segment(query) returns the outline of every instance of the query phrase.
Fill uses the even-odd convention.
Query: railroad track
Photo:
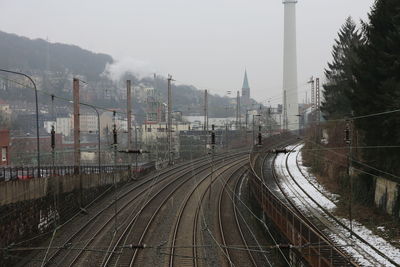
[[[232,171],[232,169],[236,170],[242,166],[245,159],[241,159],[240,161],[223,166],[212,174],[213,177],[217,177],[211,181],[211,174],[198,181],[196,187],[186,195],[184,203],[180,208],[171,239],[171,246],[169,262],[169,266],[204,266],[205,258],[203,257],[200,262],[198,250],[200,239],[198,235],[199,220],[205,219],[207,211],[201,204],[203,201],[209,189],[210,183],[212,182],[214,187],[219,178],[218,176],[222,176],[227,172]],[[236,167],[239,163],[240,167]],[[187,234],[191,232],[191,236]]]
[[[120,214],[125,210],[132,208],[132,205],[136,204],[139,197],[154,186],[167,183],[166,178],[175,175],[179,172],[183,172],[191,169],[191,166],[183,164],[175,168],[168,169],[159,173],[155,179],[151,176],[136,184],[132,184],[120,192],[118,199],[120,208],[115,213],[115,203],[104,201],[100,207],[99,211],[94,213],[76,230],[69,234],[67,238],[57,238],[63,240],[61,241],[55,239],[51,245],[58,249],[51,249],[49,255],[40,264],[44,263],[47,265],[73,265],[79,263],[78,259],[85,255],[94,252],[89,247],[101,233],[103,238],[111,239],[103,234],[109,232],[111,226],[116,214],[121,222],[127,221],[127,215]],[[203,167],[208,165],[207,159],[202,159],[192,163]],[[226,157],[217,157],[217,160],[221,160]],[[40,254],[38,258],[43,259],[43,254]],[[234,157],[234,155],[228,157]]]
[[[225,180],[222,190],[221,190],[218,204],[219,226],[223,245],[230,261],[237,266],[262,266],[257,264],[256,259],[259,255],[253,255],[255,249],[250,248],[247,241],[242,229],[244,223],[245,227],[249,227],[245,219],[238,209],[237,205],[238,191],[239,185],[243,178],[245,171],[233,173],[229,178]],[[253,238],[251,229],[247,228],[249,235]],[[236,229],[237,233],[236,234],[232,234],[233,229]],[[260,252],[261,253],[262,249],[260,244],[258,243]],[[239,248],[239,244],[243,244],[243,246]]]
[[[134,228],[127,227],[125,232],[121,236],[120,240],[117,242],[112,251],[116,250],[118,246],[124,246],[128,240],[137,244],[147,243],[152,240],[146,239],[146,238],[149,233],[154,233],[161,230],[157,228],[160,226],[154,223],[156,217],[160,215],[160,210],[167,206],[172,197],[180,192],[189,190],[193,185],[193,178],[203,173],[208,172],[209,165],[202,169],[198,169],[177,185],[170,191],[161,197],[157,193],[157,198],[151,199],[155,202],[143,208],[141,212],[145,215],[141,216]],[[148,250],[135,250],[131,251],[125,250],[122,254],[118,255],[109,254],[111,255],[104,261],[103,266],[142,266],[149,263],[149,256],[147,256]],[[161,236],[160,235],[156,235],[157,239]],[[162,226],[168,228],[165,224]]]
[[[261,162],[260,167],[261,172],[262,180],[265,181],[264,174],[264,170],[268,169],[277,187],[276,191],[274,190],[268,189],[277,201],[281,202],[283,206],[285,206],[287,210],[296,215],[308,225],[312,228],[314,232],[324,243],[329,246],[320,248],[320,252],[322,257],[327,260],[326,264],[330,264],[332,266],[357,266],[357,264],[351,260],[347,254],[343,252],[340,248],[325,236],[325,234],[321,232],[321,230],[312,223],[310,221],[295,204],[291,198],[286,194],[278,180],[274,167],[275,163],[276,155],[273,155],[272,159],[270,162],[271,166],[269,168],[265,168],[265,163],[267,162],[267,158],[272,155],[270,152],[266,152],[263,158],[260,158]],[[291,142],[281,142],[279,146],[286,146]],[[307,247],[304,247],[305,253],[309,253]],[[279,189],[282,194],[277,193]],[[308,246],[313,245],[311,242]],[[255,157],[254,162],[257,162]]]
[[[358,261],[362,260],[360,263],[367,266],[399,266],[395,261],[391,259],[357,234],[349,229],[346,225],[320,204],[319,201],[312,196],[297,182],[288,165],[290,153],[285,156],[284,170],[281,170],[282,174],[286,171],[288,175],[283,175],[282,179],[284,179],[287,190],[290,190],[292,195],[296,197],[296,201],[282,188],[276,176],[275,177],[278,186],[287,200],[297,212],[303,216],[316,229],[329,239],[331,244],[335,246],[345,254],[348,255],[348,252],[342,247],[349,246],[361,257],[357,257]],[[330,201],[332,205],[336,204],[331,200],[314,185],[312,184],[313,187]],[[355,238],[361,242],[362,246],[357,242],[349,238],[349,232]],[[296,154],[296,165],[300,172],[304,177],[304,174],[298,164]],[[308,216],[304,216],[304,211],[307,211]],[[335,240],[332,240],[332,234],[336,237]],[[301,205],[302,209],[298,208],[299,204]],[[308,181],[307,177],[304,178]],[[274,161],[275,164],[276,157]]]

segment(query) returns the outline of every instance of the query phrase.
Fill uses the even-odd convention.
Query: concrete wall
[[[28,242],[24,242],[24,246],[36,246],[49,235],[41,235],[44,233],[51,233],[54,227],[55,222],[61,224],[79,212],[80,204],[80,199],[82,196],[82,206],[86,206],[104,193],[107,194],[113,187],[114,173],[116,183],[121,184],[129,180],[129,172],[127,171],[113,173],[103,173],[100,178],[98,174],[88,174],[68,176],[62,176],[46,178],[37,178],[23,181],[21,180],[5,182],[0,182],[0,214],[2,215],[0,223],[0,247],[6,247],[13,243],[17,243],[26,240],[31,240]],[[24,252],[9,252],[5,250],[0,251],[0,266],[14,266],[18,260],[18,257],[24,256]],[[82,181],[82,191],[80,186]]]
[[[0,182],[0,205],[5,205],[22,201],[37,199],[44,197],[50,192],[54,192],[53,189],[58,187],[59,193],[68,193],[80,188],[80,179],[82,179],[82,185],[83,189],[88,189],[108,185],[113,183],[113,174],[107,173],[102,173],[100,178],[98,174],[87,174],[67,176],[60,176],[44,178],[38,178],[27,180],[18,180],[14,181]],[[127,171],[115,173],[116,184],[130,179]]]
[[[396,217],[400,217],[399,206],[400,208],[400,184],[396,182],[379,177],[376,179],[375,196],[375,205],[382,210],[387,213]]]

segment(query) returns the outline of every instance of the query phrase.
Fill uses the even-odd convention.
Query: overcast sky
[[[208,89],[213,93],[225,94],[227,90],[239,90],[242,85],[244,69],[247,68],[252,97],[259,101],[273,97],[272,104],[280,102],[282,83],[283,37],[283,5],[281,0],[117,0],[110,1],[102,0],[32,0],[28,1],[12,0],[0,0],[0,30],[32,38],[47,38],[51,41],[77,45],[83,48],[98,52],[110,54],[124,66],[130,66],[142,74],[154,72],[166,76],[169,72],[180,83],[192,84],[201,89]],[[297,13],[299,98],[303,98],[306,82],[310,76],[322,76],[326,64],[331,58],[331,49],[338,30],[349,14],[357,21],[366,19],[374,0],[298,0]]]

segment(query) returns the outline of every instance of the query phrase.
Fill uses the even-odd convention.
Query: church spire
[[[242,94],[242,104],[246,106],[250,104],[250,89],[247,75],[247,71],[245,68],[244,81],[243,79]]]
[[[247,76],[247,70],[245,70],[245,72],[243,84],[242,89],[250,89]]]

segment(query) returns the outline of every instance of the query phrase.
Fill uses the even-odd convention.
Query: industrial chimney
[[[283,123],[282,128],[289,130],[297,130],[299,127],[299,120],[297,82],[297,56],[296,33],[296,6],[297,0],[283,0],[284,8],[284,51],[283,74]]]

